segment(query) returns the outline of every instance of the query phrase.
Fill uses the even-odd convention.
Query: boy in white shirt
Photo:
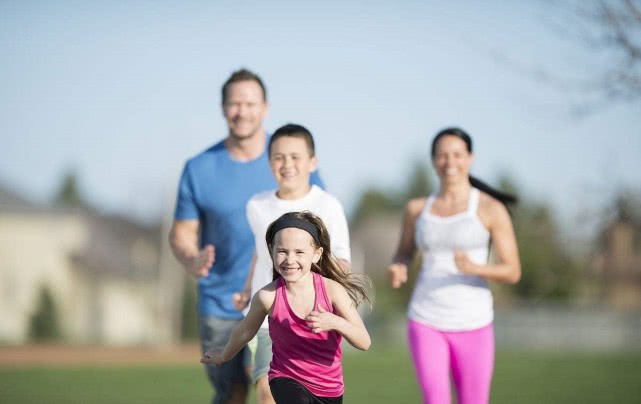
[[[255,248],[251,271],[244,291],[234,294],[234,303],[237,309],[246,311],[252,292],[258,290],[273,280],[273,264],[266,244],[265,236],[268,226],[286,212],[309,210],[319,216],[325,224],[331,237],[331,249],[333,254],[339,261],[344,270],[349,271],[351,256],[347,222],[342,205],[335,197],[315,185],[310,185],[309,179],[317,164],[313,136],[304,126],[293,124],[288,124],[276,130],[270,139],[268,148],[270,168],[278,184],[278,189],[255,194],[247,203],[246,214],[255,239]],[[264,404],[274,403],[267,378],[271,356],[271,342],[266,319],[254,340],[252,378],[256,385],[258,403]]]

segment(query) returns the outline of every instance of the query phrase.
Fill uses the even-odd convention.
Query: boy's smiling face
[[[311,156],[305,139],[299,137],[285,136],[275,140],[271,146],[270,153],[270,166],[273,174],[279,185],[279,195],[286,195],[297,198],[303,196],[309,191],[310,187],[309,183],[310,175],[316,168],[316,158]]]

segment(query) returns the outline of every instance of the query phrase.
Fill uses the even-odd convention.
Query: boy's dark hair
[[[222,88],[222,104],[224,105],[227,99],[228,87],[233,83],[243,81],[254,81],[258,83],[261,88],[263,95],[263,99],[266,103],[267,99],[267,94],[266,89],[263,82],[259,76],[251,71],[243,68],[232,73],[232,74],[227,80],[224,84]]]
[[[279,128],[274,132],[270,138],[268,148],[269,155],[271,156],[271,152],[272,144],[278,139],[284,137],[288,137],[301,138],[306,142],[310,157],[315,157],[315,145],[313,137],[311,133],[308,129],[301,125],[290,123]]]

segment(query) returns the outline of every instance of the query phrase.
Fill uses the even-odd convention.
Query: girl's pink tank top
[[[272,342],[272,359],[268,376],[269,380],[280,377],[286,377],[296,380],[310,390],[314,395],[322,397],[337,397],[343,395],[344,387],[341,360],[342,356],[341,345],[342,336],[336,331],[323,331],[315,334],[309,329],[305,320],[297,316],[291,308],[287,298],[284,279],[278,278],[273,310],[269,320],[269,331]],[[320,274],[312,272],[315,291],[315,296],[314,310],[321,306],[328,312],[333,312],[323,278]]]

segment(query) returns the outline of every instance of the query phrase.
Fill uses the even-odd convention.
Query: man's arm
[[[325,185],[319,173],[319,169],[317,169],[311,173],[310,178],[310,184],[312,185],[316,185],[323,189],[325,189]]]
[[[209,271],[215,260],[215,247],[212,245],[207,245],[200,251],[198,246],[200,221],[196,219],[192,220],[175,220],[169,235],[169,242],[173,252],[178,261],[182,264],[186,271],[196,277],[204,277],[208,275]]]

